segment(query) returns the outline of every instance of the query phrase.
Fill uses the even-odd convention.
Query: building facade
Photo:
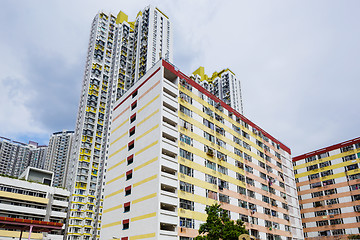
[[[359,169],[360,157],[360,138],[356,138],[351,140],[310,152],[293,158],[293,162],[301,212],[304,234],[306,239],[336,239],[351,234],[360,234],[360,173]]]
[[[117,15],[99,13],[94,19],[91,29],[90,40],[86,65],[74,137],[74,141],[67,182],[67,188],[71,190],[72,194],[67,235],[69,239],[94,239],[99,238],[101,223],[102,199],[103,170],[107,157],[107,150],[110,123],[114,102],[124,94],[137,80],[141,78],[150,67],[162,58],[172,60],[172,44],[170,20],[158,9],[150,6],[139,12],[134,22],[128,21],[127,15],[121,12]]]
[[[67,212],[69,192],[63,189],[32,182],[0,176],[0,216],[3,217],[15,218],[31,220],[57,222],[65,223]],[[40,239],[63,240],[65,229],[58,231],[53,231],[49,233],[31,233],[31,239]],[[18,239],[20,236],[20,230],[7,229],[2,226],[0,228],[0,238],[5,240]],[[23,238],[27,237],[28,233],[24,233]]]
[[[159,62],[139,81],[115,103],[111,129],[109,155],[106,168],[102,222],[101,239],[177,239],[186,240],[194,238],[201,223],[206,221],[205,207],[219,202],[233,220],[242,219],[250,233],[260,239],[303,239],[297,195],[289,148],[284,145],[245,117],[178,70],[165,60]]]
[[[27,144],[11,140],[11,139],[0,137],[0,174],[9,176],[18,177],[28,166],[40,168],[43,168],[47,149],[47,146],[39,146],[38,143],[31,141]]]
[[[68,164],[70,159],[71,153],[71,148],[73,143],[73,139],[74,131],[69,131],[63,130],[65,131],[57,132],[53,133],[49,140],[48,150],[46,156],[44,169],[54,172],[54,176],[53,185],[55,187],[65,187],[66,185],[65,183],[68,172]]]
[[[205,73],[204,67],[200,67],[194,71],[190,77],[207,90],[215,96],[231,107],[239,113],[243,114],[243,107],[240,81],[233,72],[229,69],[224,69],[219,72],[214,72],[210,78]]]

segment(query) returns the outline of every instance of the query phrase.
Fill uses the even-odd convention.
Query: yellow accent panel
[[[110,132],[113,133],[121,127],[127,122],[128,122],[128,119],[126,119],[126,120],[113,130]]]
[[[154,233],[148,233],[150,234],[145,234],[133,236],[130,237],[130,240],[133,240],[142,239],[155,237],[157,235]]]
[[[138,140],[140,139],[151,132],[159,127],[159,124],[157,124],[157,125],[153,127],[135,139]]]
[[[18,238],[20,237],[20,231],[14,231],[0,230],[0,235],[1,237]],[[43,234],[41,233],[31,233],[31,239],[43,239]],[[22,237],[22,238],[26,239],[24,238],[28,239],[29,233],[27,232],[23,232]]]
[[[120,190],[114,192],[110,194],[105,196],[105,200],[106,199],[115,195],[122,193],[124,189],[120,189]]]
[[[156,141],[154,142],[142,149],[135,153],[135,157],[136,156],[140,154],[150,148],[158,143],[158,141]]]
[[[134,184],[133,183],[133,187],[136,187],[140,185],[150,181],[157,178],[157,174],[155,175],[154,175],[145,179]]]
[[[159,94],[151,100],[141,108],[138,110],[138,114],[139,113],[142,111],[153,102],[158,98],[160,97],[160,94]]]
[[[114,207],[104,210],[104,213],[110,212],[121,208],[124,206],[121,204],[119,205]]]
[[[343,167],[357,163],[360,163],[360,159],[356,159],[344,162],[343,162],[325,167],[316,169],[301,173],[295,175],[295,178],[298,178],[306,176],[313,174],[319,173],[324,171],[336,169],[342,167]],[[324,177],[319,178],[323,181],[324,180],[325,180],[337,178],[339,177],[335,177],[339,174],[334,174]],[[345,172],[343,172],[338,176],[340,177],[345,176]],[[313,163],[312,165],[316,164],[312,162],[314,162],[315,161],[311,162]],[[349,170],[348,172],[350,172]]]
[[[153,194],[148,195],[138,199],[132,201],[132,204],[135,204],[146,200],[149,199],[156,197],[157,193],[153,193]]]
[[[124,21],[128,22],[128,14],[127,16],[124,12],[120,11],[117,16],[116,20],[116,24],[123,23]]]
[[[49,200],[50,199],[44,198],[43,198],[31,196],[15,193],[8,192],[4,191],[0,191],[0,197],[12,199],[16,199],[18,200],[34,202],[44,204],[48,204]]]
[[[122,164],[126,161],[125,159],[112,166],[107,169],[107,171],[109,171]]]
[[[113,179],[110,180],[106,182],[106,186],[107,185],[111,183],[124,177],[126,175],[122,174],[118,176]]]
[[[204,68],[205,67],[201,66],[192,73],[195,75],[199,75],[201,79],[201,81],[206,80],[208,80],[209,79],[207,75],[206,76]]]
[[[144,215],[131,218],[131,222],[133,222],[144,219],[154,217],[156,216],[156,212],[151,213],[147,214]]]
[[[178,216],[181,217],[189,218],[201,221],[206,222],[207,218],[207,214],[183,209],[179,208],[181,209],[178,209]]]
[[[207,198],[203,196],[193,194],[183,191],[179,190],[178,193],[178,198],[180,198],[191,201],[203,204],[203,205],[207,205],[209,206],[219,202],[213,199]]]
[[[159,109],[158,109],[155,111],[147,117],[142,120],[142,121],[137,124],[137,126],[140,126],[142,124],[157,113],[159,112]]]
[[[124,146],[113,153],[109,156],[109,159],[120,152],[125,149],[127,145]]]
[[[123,222],[122,221],[119,221],[111,223],[103,225],[102,224],[102,228],[106,228],[114,226],[119,225]]]
[[[115,143],[122,138],[127,135],[128,132],[126,131],[125,133],[116,139],[112,142],[109,144],[111,145]]]
[[[294,170],[300,169],[309,166],[320,163],[333,160],[344,157],[349,155],[356,154],[360,152],[360,149],[356,150],[353,150],[338,154],[333,155],[325,158],[320,159],[306,163],[301,164],[296,166],[294,166]]]
[[[181,181],[189,183],[200,187],[204,189],[208,189],[217,192],[218,188],[218,186],[196,178],[191,177],[181,173],[178,173],[178,179]]]
[[[136,171],[154,162],[159,159],[157,158],[159,157],[156,157],[140,165],[139,166],[134,168],[134,171]]]

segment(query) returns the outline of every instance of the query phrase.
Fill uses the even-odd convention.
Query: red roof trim
[[[175,74],[179,77],[185,79],[187,83],[194,87],[204,94],[209,97],[213,100],[220,103],[222,107],[233,113],[236,116],[254,128],[255,128],[263,133],[263,135],[267,137],[276,143],[279,144],[282,149],[290,154],[291,154],[291,150],[285,145],[278,140],[273,137],[261,128],[251,121],[226,104],[218,98],[209,92],[200,85],[180,71],[175,69],[176,68],[169,63],[164,60],[163,61],[163,66]]]
[[[152,74],[145,80],[135,89],[125,98],[116,106],[114,107],[114,111],[115,110],[125,101],[135,92],[140,88],[151,78],[160,70],[160,66],[157,70],[155,70],[153,74]]]
[[[44,221],[33,220],[25,219],[16,218],[4,217],[0,217],[0,221],[12,222],[19,223],[33,224],[45,226],[53,226],[62,227],[63,225],[63,223],[52,222]]]
[[[319,155],[323,153],[344,147],[348,146],[353,144],[360,143],[360,137],[340,143],[330,146],[317,150],[304,154],[295,157],[294,156],[292,160],[295,161],[301,160],[315,155]]]

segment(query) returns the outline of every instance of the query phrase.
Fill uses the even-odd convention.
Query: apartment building
[[[306,239],[336,239],[343,238],[350,234],[360,234],[360,173],[359,169],[360,155],[360,138],[356,138],[351,140],[340,143],[304,154],[293,158],[293,164],[295,172],[296,183],[299,199],[304,235]]]
[[[175,239],[188,240],[197,236],[200,224],[206,221],[205,207],[219,202],[233,220],[242,219],[251,235],[259,239],[303,239],[300,215],[290,149],[279,141],[184,74],[167,61],[161,60],[151,69],[115,103],[112,120],[109,153],[106,168],[103,211],[101,216],[102,226],[100,239]]]
[[[214,72],[211,77],[205,74],[205,70],[204,67],[200,67],[194,71],[190,78],[194,80],[208,91],[238,112],[243,114],[243,107],[240,81],[232,71],[228,68],[224,69],[219,72]]]
[[[31,181],[17,179],[0,176],[0,217],[23,219],[22,222],[31,223],[30,220],[65,223],[66,219],[68,203],[69,191],[59,188],[57,188],[34,182],[39,180],[41,183],[52,184],[48,180],[52,178],[52,173],[44,170],[38,170],[34,168],[29,168],[24,176],[27,179]],[[41,239],[62,240],[64,237],[65,227],[61,230],[52,231],[48,233],[37,232],[31,233],[31,239]],[[20,236],[20,230],[9,229],[2,223],[0,226],[0,238],[5,240],[18,239]],[[23,238],[28,237],[28,232],[23,234]]]
[[[95,239],[99,238],[101,223],[100,216],[102,205],[103,168],[107,158],[109,129],[109,124],[111,120],[113,104],[119,98],[139,79],[144,75],[147,70],[161,58],[172,60],[172,49],[171,26],[168,17],[157,8],[150,6],[138,13],[134,21],[129,21],[127,15],[120,11],[118,15],[108,14],[102,12],[96,15],[92,23],[86,64],[74,137],[73,152],[70,159],[67,186],[72,192],[67,239]]]
[[[38,143],[31,141],[27,144],[11,140],[11,139],[0,137],[0,174],[9,176],[18,177],[28,166],[40,168],[43,168],[47,149],[47,146],[42,145],[38,145]]]
[[[65,187],[66,185],[65,183],[68,172],[68,164],[70,159],[73,140],[74,131],[68,131],[64,130],[62,131],[53,133],[50,137],[44,165],[44,169],[54,172],[53,187]]]

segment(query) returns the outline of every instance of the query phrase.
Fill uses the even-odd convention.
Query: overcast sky
[[[184,73],[189,74],[200,66],[204,66],[208,74],[229,67],[241,81],[244,107],[244,115],[291,148],[294,156],[359,136],[360,122],[359,100],[360,92],[360,1],[331,1],[327,0],[275,1],[218,1],[212,0],[120,1],[64,1],[24,1],[2,0],[0,12],[1,29],[0,51],[0,135],[15,140],[26,142],[34,140],[47,145],[50,133],[64,129],[74,130],[88,43],[90,26],[94,17],[99,10],[116,13],[121,10],[128,14],[130,20],[134,19],[138,11],[150,4],[158,6],[172,21],[174,43],[174,62]]]

